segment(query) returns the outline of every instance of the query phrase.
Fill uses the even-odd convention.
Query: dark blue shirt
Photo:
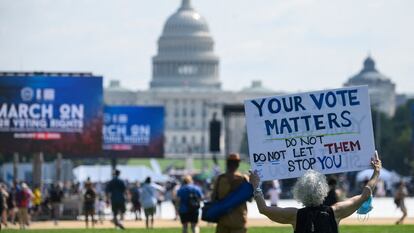
[[[106,189],[106,193],[110,193],[111,195],[111,203],[114,204],[114,203],[119,204],[125,203],[125,198],[124,194],[126,190],[126,186],[124,182],[118,178],[116,177],[115,177],[107,184]]]
[[[197,186],[190,184],[185,185],[181,186],[177,193],[177,195],[180,199],[179,213],[187,213],[189,210],[188,204],[189,200],[189,194],[190,192],[194,192],[200,199],[204,196],[203,195],[200,188]]]

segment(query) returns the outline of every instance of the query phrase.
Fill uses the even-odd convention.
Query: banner
[[[107,156],[114,157],[163,157],[164,152],[163,148],[164,144],[164,108],[156,106],[105,106],[104,111],[104,120],[103,135],[104,143],[103,147]]]
[[[30,76],[23,74],[19,76],[15,74],[8,76],[3,73],[0,80],[0,152],[7,153],[17,152],[29,154],[37,152],[52,153],[62,153],[66,156],[97,156],[102,150],[102,116],[103,104],[102,77],[90,76],[86,77],[76,76],[72,74],[62,75],[43,74]]]
[[[369,97],[367,86],[344,88],[278,96],[255,99],[245,101],[245,108],[250,161],[252,170],[257,170],[262,180],[293,178],[301,176],[306,170],[313,169],[325,174],[355,171],[370,168],[370,160],[375,150]]]

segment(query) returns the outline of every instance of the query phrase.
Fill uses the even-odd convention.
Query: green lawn
[[[182,229],[176,228],[166,228],[164,229],[155,229],[151,230],[139,229],[128,229],[124,231],[117,230],[113,229],[73,229],[64,229],[42,230],[27,230],[31,232],[48,233],[114,233],[118,232],[133,233],[141,232],[150,233],[180,233]],[[340,227],[340,232],[343,233],[414,233],[414,225],[404,225],[392,226],[386,225],[388,226],[346,226]],[[248,230],[249,233],[291,233],[293,232],[291,228],[283,227],[253,227]],[[214,233],[215,228],[210,227],[208,228],[202,228],[200,232],[203,233]],[[1,230],[5,233],[10,232],[15,232],[18,230]]]

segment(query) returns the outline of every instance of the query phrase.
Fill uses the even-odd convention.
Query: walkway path
[[[368,217],[365,221],[359,220],[356,214],[353,215],[341,222],[341,224],[352,225],[381,225],[385,224],[387,225],[394,224],[397,219],[401,216],[401,212],[395,208],[392,198],[374,198],[373,203],[374,208],[370,213]],[[181,227],[180,222],[172,220],[174,217],[174,210],[171,203],[163,203],[162,207],[162,211],[155,220],[155,228]],[[267,226],[271,227],[284,226],[270,221],[263,215],[259,214],[255,202],[248,203],[248,226],[252,227],[255,226]],[[84,221],[80,220],[78,221],[60,221],[57,227],[54,225],[52,221],[40,222],[33,222],[30,228],[35,229],[70,228],[85,228]],[[128,213],[125,217],[126,221],[124,223],[126,228],[145,228],[145,221],[133,221],[134,218],[132,214]],[[408,224],[414,224],[414,198],[406,198],[406,205],[408,208],[408,217],[405,223]],[[280,200],[280,206],[283,207],[292,206],[300,208],[300,206],[295,200]],[[95,228],[112,228],[113,226],[109,220],[105,220],[103,224],[97,224]],[[208,224],[204,221],[200,221],[200,226],[214,226],[214,224]],[[108,208],[108,214],[107,219],[111,218],[110,217]],[[9,228],[17,228],[17,226],[12,226]]]

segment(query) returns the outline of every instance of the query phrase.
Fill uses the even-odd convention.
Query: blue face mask
[[[357,215],[358,214],[364,215],[368,213],[373,209],[372,204],[372,196],[370,196],[360,207],[357,211]]]

